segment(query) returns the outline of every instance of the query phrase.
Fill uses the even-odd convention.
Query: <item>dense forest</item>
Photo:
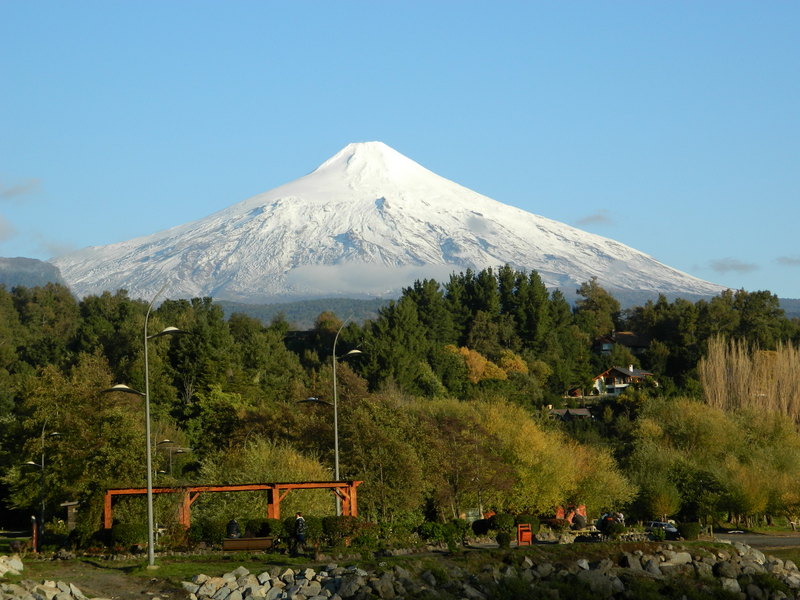
[[[341,479],[362,481],[358,504],[364,520],[401,530],[486,510],[549,515],[560,505],[583,503],[594,516],[613,508],[642,519],[668,516],[683,520],[742,520],[800,514],[800,360],[800,321],[787,318],[770,292],[727,291],[708,301],[659,300],[623,311],[617,301],[594,280],[582,284],[573,306],[558,291],[548,292],[538,275],[503,268],[453,274],[447,282],[417,281],[369,321],[357,322],[348,315],[321,312],[312,330],[296,332],[282,316],[267,324],[242,314],[226,314],[208,298],[163,301],[148,316],[148,305],[120,291],[77,300],[62,286],[0,288],[0,498],[17,524],[38,511],[57,529],[63,501],[80,501],[78,540],[86,542],[100,525],[102,492],[110,487],[143,486],[145,443],[142,400],[134,395],[102,392],[118,382],[145,389],[145,318],[151,334],[171,325],[188,334],[152,337],[147,343],[156,485],[332,480],[334,451],[333,401],[335,348]],[[254,495],[218,495],[198,502],[192,515],[196,525],[264,515],[264,499]],[[614,399],[591,393],[593,378],[613,365],[645,369],[653,376]],[[287,496],[285,509],[328,515],[334,507],[326,493],[310,492]],[[594,418],[564,421],[553,417],[549,407],[588,406]],[[119,502],[118,519],[141,522],[142,502]],[[176,509],[166,495],[158,498],[157,519],[169,527]],[[618,332],[629,332],[642,342],[636,348],[613,342],[601,352],[598,340],[613,340]]]

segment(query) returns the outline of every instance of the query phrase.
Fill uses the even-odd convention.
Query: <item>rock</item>
[[[390,573],[384,573],[381,577],[370,582],[371,587],[382,600],[387,600],[395,598],[394,579]]]
[[[590,568],[589,561],[585,559],[580,559],[576,561],[576,565],[582,570],[589,570]]]
[[[361,576],[354,574],[344,575],[337,594],[343,598],[349,598],[355,596],[360,589],[364,586],[365,581]]]
[[[624,568],[630,569],[636,571],[642,571],[642,565],[639,557],[633,554],[625,552],[622,556],[620,560],[620,566]]]
[[[430,570],[425,570],[420,577],[421,580],[432,588],[436,588],[438,583],[436,578]]]
[[[694,562],[693,564],[695,571],[696,577],[701,578],[708,579],[713,577],[712,565],[708,564],[704,562]]]
[[[611,597],[614,591],[611,579],[601,572],[596,570],[584,570],[577,573],[576,578],[579,582],[588,587],[592,593],[594,597],[607,598]]]
[[[723,590],[730,592],[737,593],[741,592],[741,588],[737,580],[733,578],[721,577],[720,581]]]
[[[462,587],[461,591],[463,596],[464,597],[470,600],[484,600],[487,596],[483,593],[476,589],[470,585],[465,583]]]
[[[756,585],[752,583],[748,583],[745,587],[745,592],[748,599],[753,600],[765,600],[766,596],[761,588]]]
[[[650,558],[643,564],[644,571],[652,575],[661,577],[662,573],[660,569],[660,561],[655,558]]]
[[[666,560],[662,565],[683,565],[688,564],[692,562],[692,555],[688,552],[670,552],[669,556],[665,556]]]
[[[181,583],[182,588],[187,592],[191,594],[197,594],[198,590],[200,589],[201,585],[191,582],[187,582],[185,581]]]
[[[738,576],[739,572],[735,565],[729,561],[720,561],[715,563],[712,569],[713,574],[718,578],[734,579]]]
[[[236,579],[249,575],[250,573],[248,569],[242,566],[240,566],[232,572],[235,575]]]
[[[269,582],[271,578],[271,576],[269,572],[265,571],[258,575],[257,578],[258,582],[263,585],[264,584]]]

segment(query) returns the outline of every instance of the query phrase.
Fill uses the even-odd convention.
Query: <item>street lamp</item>
[[[166,446],[169,456],[169,474],[172,478],[173,474],[173,454],[183,454],[188,453],[190,449],[175,446],[176,442],[169,439],[163,439],[156,444],[159,446]]]
[[[342,324],[338,330],[334,339],[332,353],[333,385],[333,404],[317,397],[310,397],[304,400],[297,401],[300,403],[318,403],[333,406],[334,416],[334,479],[338,482],[340,477],[339,460],[338,411],[337,370],[337,364],[336,347],[340,333],[350,319],[349,316]],[[352,349],[340,357],[337,357],[341,359],[357,355],[363,354],[359,349]],[[341,516],[342,511],[341,502],[341,497],[336,493],[336,512],[337,516]]]
[[[40,464],[30,460],[21,464],[24,466],[33,466],[40,469],[40,488],[39,493],[40,509],[38,529],[39,536],[37,545],[41,543],[41,538],[44,532],[44,527],[46,516],[45,481],[45,443],[46,439],[62,436],[61,432],[55,431],[46,434],[47,419],[42,428],[40,439],[41,439],[41,447]],[[39,551],[38,547],[34,550]]]
[[[167,327],[158,333],[148,336],[148,324],[150,315],[155,302],[167,286],[163,286],[153,298],[149,305],[145,316],[143,341],[144,345],[145,391],[141,392],[123,384],[117,384],[103,392],[122,392],[143,396],[145,400],[146,467],[147,471],[147,511],[148,545],[148,568],[155,568],[154,534],[153,485],[150,406],[148,340],[167,335],[190,333],[171,326]]]
[[[339,447],[338,424],[338,403],[337,380],[337,364],[336,347],[340,333],[351,318],[347,318],[342,324],[336,334],[333,345],[332,352],[333,386],[333,397],[334,401],[333,405],[334,413],[334,455],[335,467],[334,471],[335,479],[338,483],[340,477],[339,464]],[[336,493],[336,513],[338,517],[342,515],[341,497]],[[353,349],[346,353],[342,358],[359,354],[361,354],[361,350]]]

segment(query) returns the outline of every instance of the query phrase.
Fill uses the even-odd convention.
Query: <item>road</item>
[[[742,534],[718,533],[714,536],[720,540],[733,542],[737,541],[759,549],[764,548],[773,548],[800,547],[800,533],[794,533],[783,535],[768,535],[745,533]]]

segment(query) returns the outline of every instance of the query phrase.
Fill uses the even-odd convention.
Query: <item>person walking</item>
[[[304,552],[307,526],[301,512],[297,512],[294,527],[294,546],[292,554],[294,557]]]

